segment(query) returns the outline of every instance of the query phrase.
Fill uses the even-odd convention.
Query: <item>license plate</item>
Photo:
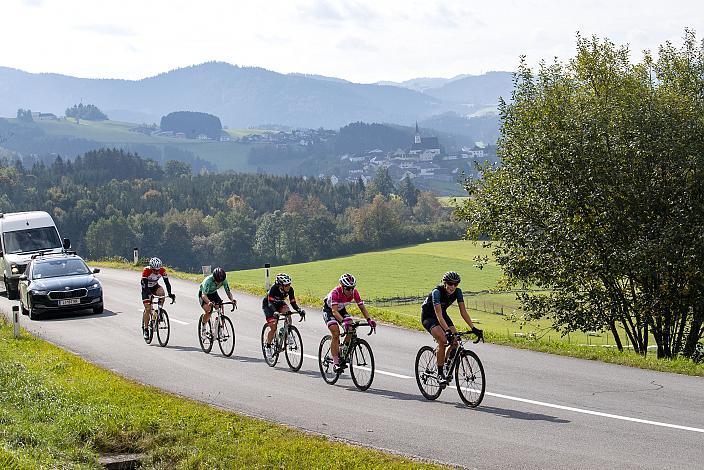
[[[80,299],[65,299],[63,300],[58,300],[58,305],[61,306],[78,304],[80,303]]]

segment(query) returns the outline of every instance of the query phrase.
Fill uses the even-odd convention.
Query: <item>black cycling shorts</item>
[[[215,293],[207,294],[207,298],[212,302],[216,303],[217,304],[224,302],[223,301],[217,292],[213,292]],[[205,303],[202,298],[202,294],[199,290],[198,295],[199,302],[202,308],[203,307]]]
[[[150,287],[142,286],[141,292],[142,298],[143,301],[147,303],[150,299],[150,296],[154,295],[155,297],[157,294],[157,290],[158,290],[160,286],[159,284],[155,284],[154,286]]]
[[[323,308],[323,318],[325,322],[328,327],[334,324],[340,324],[336,318],[333,314],[331,307],[327,306],[327,301],[325,301]],[[351,316],[350,315],[345,308],[337,310],[340,315],[344,318]]]
[[[423,311],[421,316],[421,320],[424,328],[430,333],[431,329],[436,326],[440,326],[436,315],[434,311],[430,314],[425,311]],[[455,325],[449,316],[446,311],[442,311],[443,317],[449,328]]]

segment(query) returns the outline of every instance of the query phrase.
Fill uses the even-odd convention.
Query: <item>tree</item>
[[[520,296],[524,306],[534,318],[550,315],[563,331],[609,329],[622,347],[616,325],[621,325],[637,353],[646,354],[650,332],[655,337],[658,357],[690,356],[704,331],[704,242],[701,236],[704,227],[704,101],[700,92],[704,87],[704,50],[691,31],[686,32],[682,49],[668,43],[660,48],[657,61],[648,52],[641,63],[632,64],[627,47],[618,47],[607,40],[577,38],[577,55],[567,63],[542,64],[535,75],[523,61],[518,70],[511,102],[499,105],[503,122],[498,149],[503,164],[499,169],[485,168],[483,180],[466,183],[470,198],[458,214],[470,223],[469,236],[489,235],[494,242],[494,255],[512,284],[534,285],[546,291]]]
[[[112,217],[100,219],[90,224],[86,232],[85,241],[89,256],[94,259],[97,259],[105,257],[118,256],[128,257],[132,252],[135,238],[125,218],[121,216],[113,215]]]
[[[92,121],[96,121],[107,120],[108,116],[100,110],[97,106],[90,104],[84,105],[81,103],[65,110],[66,117],[72,117],[78,119],[83,119]]]
[[[377,194],[387,197],[395,191],[395,187],[387,167],[379,167],[374,177],[367,188],[367,190],[371,200]]]
[[[415,186],[411,180],[408,175],[403,178],[399,186],[398,190],[398,194],[409,208],[413,208],[418,201],[418,196],[420,192]]]
[[[442,217],[443,213],[442,207],[436,196],[430,192],[420,192],[416,204],[413,208],[413,214],[417,221],[424,224],[431,224],[433,223]]]
[[[25,110],[21,108],[17,110],[17,115],[16,117],[18,121],[27,122],[33,122],[32,111],[29,109]]]
[[[183,133],[190,138],[195,138],[202,133],[212,139],[218,140],[222,132],[222,125],[220,119],[216,116],[206,113],[186,111],[176,111],[162,117],[160,123],[160,129],[168,131],[172,131],[176,133]]]

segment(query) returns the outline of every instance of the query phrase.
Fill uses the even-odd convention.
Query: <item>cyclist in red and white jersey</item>
[[[168,295],[174,301],[176,296],[171,292],[171,286],[165,269],[160,259],[156,257],[152,257],[149,261],[149,265],[145,267],[142,273],[141,283],[142,291],[142,298],[144,306],[143,319],[143,336],[148,339],[148,334],[147,326],[149,321],[151,305],[151,295],[164,297],[164,290],[159,283],[159,279],[163,279],[167,289]],[[161,307],[163,306],[164,298],[158,300]]]
[[[332,290],[324,300],[323,311],[323,317],[332,335],[331,349],[331,353],[333,357],[333,365],[335,370],[339,369],[340,365],[339,356],[339,342],[340,332],[339,325],[342,324],[347,331],[353,320],[346,308],[347,305],[354,303],[358,306],[360,310],[372,328],[376,328],[376,323],[370,316],[359,293],[356,288],[356,279],[350,273],[344,273],[339,280],[340,284]]]

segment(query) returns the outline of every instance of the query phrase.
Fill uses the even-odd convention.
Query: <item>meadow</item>
[[[55,121],[38,121],[37,125],[49,135],[66,136],[91,140],[111,146],[128,146],[132,144],[140,144],[149,145],[161,148],[168,147],[175,147],[190,152],[199,157],[214,164],[222,171],[256,172],[257,166],[248,164],[248,153],[253,144],[247,144],[231,141],[226,142],[214,141],[202,141],[191,139],[179,139],[168,137],[146,135],[142,133],[129,131],[137,124],[109,120],[105,121],[93,121],[81,120],[79,125],[72,119]],[[239,137],[249,134],[260,134],[267,131],[252,129],[225,129],[227,133],[233,137]]]
[[[12,338],[12,329],[0,313],[0,469],[64,468],[102,468],[99,458],[106,455],[130,453],[142,454],[142,468],[439,468],[433,465],[373,450],[332,441],[327,438],[215,408],[127,380],[87,362],[75,355],[25,333],[18,339]]]

